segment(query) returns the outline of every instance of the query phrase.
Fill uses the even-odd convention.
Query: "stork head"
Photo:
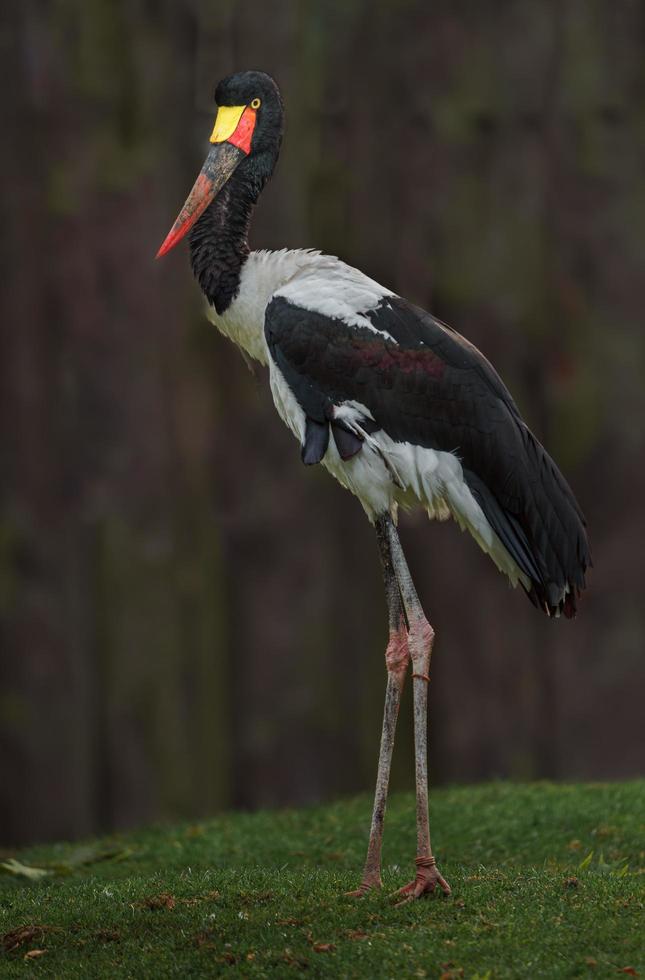
[[[201,171],[182,209],[157,254],[160,258],[183,238],[234,173],[247,184],[255,199],[273,171],[279,151],[283,129],[283,107],[277,83],[267,74],[259,71],[246,71],[229,76],[220,81],[215,92],[217,114],[210,140],[211,146]]]

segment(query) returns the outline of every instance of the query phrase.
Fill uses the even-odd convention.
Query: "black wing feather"
[[[463,464],[464,476],[495,532],[531,583],[530,600],[550,613],[575,614],[575,597],[585,585],[585,569],[591,564],[583,515],[564,477],[523,421],[508,390],[486,358],[462,336],[421,309],[400,298],[389,295],[375,309],[364,313],[378,332],[296,306],[284,297],[275,297],[266,310],[265,331],[270,353],[309,420],[323,426],[333,418],[333,406],[352,399],[368,407],[375,421],[371,428],[382,427],[393,440],[456,453]],[[335,419],[333,432],[341,457],[348,458],[360,449],[361,439],[346,440]]]

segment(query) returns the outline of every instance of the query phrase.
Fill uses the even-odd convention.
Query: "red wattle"
[[[248,155],[250,154],[252,138],[256,121],[256,112],[248,106],[244,111],[234,132],[227,141],[241,150]]]

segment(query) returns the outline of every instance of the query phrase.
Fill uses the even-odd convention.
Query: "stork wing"
[[[465,467],[474,472],[499,494],[501,503],[517,507],[519,503],[513,490],[511,472],[524,454],[522,446],[525,427],[508,390],[487,360],[469,342],[424,311],[397,297],[387,296],[377,308],[361,315],[371,326],[359,326],[293,305],[288,299],[278,296],[271,301],[266,313],[265,330],[270,353],[309,420],[327,426],[333,417],[333,407],[352,400],[367,407],[377,427],[385,430],[393,440],[456,453]]]
[[[525,425],[508,390],[486,358],[463,337],[421,309],[396,296],[385,296],[376,308],[358,315],[355,324],[295,305],[283,296],[275,296],[266,310],[265,331],[270,353],[307,417],[307,440],[302,452],[306,462],[318,462],[326,451],[330,423],[340,454],[347,459],[362,447],[356,434],[342,435],[344,422],[333,414],[342,403],[353,402],[365,407],[367,432],[381,427],[393,440],[455,453],[461,461],[465,479],[498,536],[530,579],[541,586],[536,596],[554,608],[566,588],[582,588],[589,558],[582,514],[571,491],[553,461]]]

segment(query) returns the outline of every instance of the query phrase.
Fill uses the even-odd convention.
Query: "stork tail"
[[[482,480],[470,471],[464,470],[465,479],[495,532],[530,583],[525,589],[531,602],[549,616],[563,615],[568,618],[575,617],[577,600],[586,586],[585,575],[592,562],[587,539],[585,519],[568,484],[547,452],[525,427],[525,456],[522,468],[513,474],[509,495],[519,501],[518,508],[503,506]]]

